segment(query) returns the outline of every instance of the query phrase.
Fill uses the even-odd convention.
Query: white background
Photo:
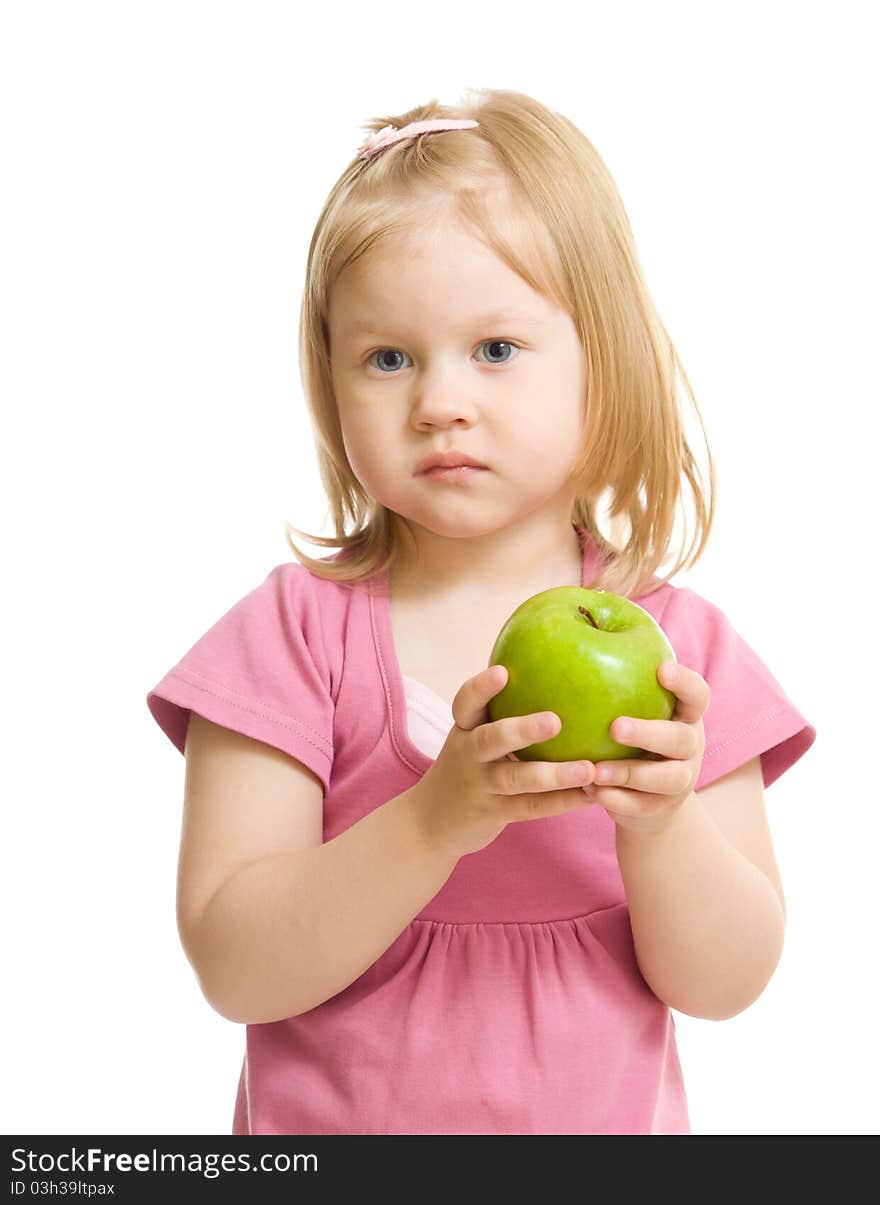
[[[174,904],[184,762],[147,713],[145,694],[207,628],[290,554],[283,521],[330,535],[298,373],[296,333],[308,242],[327,193],[365,135],[360,124],[433,98],[454,103],[470,85],[524,90],[576,122],[600,151],[624,198],[649,286],[698,397],[719,471],[719,508],[707,553],[677,580],[719,604],[820,734],[811,751],[767,790],[767,807],[789,908],[785,952],[770,986],[746,1012],[722,1023],[675,1016],[694,1134],[877,1133],[878,621],[876,610],[877,318],[876,64],[868,4],[736,3],[443,4],[442,13],[397,2],[360,13],[293,4],[154,2],[4,3],[0,27],[4,578],[4,1088],[0,1127],[5,1133],[229,1134],[245,1033],[207,1005],[177,940]]]

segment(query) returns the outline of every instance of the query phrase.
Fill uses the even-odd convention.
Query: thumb
[[[486,722],[486,711],[489,700],[503,689],[509,679],[505,666],[496,664],[488,667],[464,683],[457,693],[452,704],[452,711],[456,726],[464,730],[469,731]]]

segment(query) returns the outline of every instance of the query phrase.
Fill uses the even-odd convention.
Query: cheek
[[[368,417],[365,411],[339,414],[344,446],[348,460],[354,474],[363,487],[375,497],[387,494],[390,481],[396,480],[400,475],[393,458],[393,442],[384,432],[374,416]]]
[[[378,464],[374,441],[364,438],[360,432],[343,429],[343,437],[349,462],[358,480],[365,484],[371,481]]]
[[[359,480],[363,480],[363,473],[369,471],[371,442],[368,436],[367,426],[356,411],[340,409],[339,414],[343,443],[350,466]]]
[[[536,406],[530,403],[527,409],[522,409],[500,438],[536,490],[556,488],[571,472],[580,459],[584,438],[585,422],[581,400],[572,391],[566,391],[565,395],[554,398],[544,395],[544,404]]]
[[[510,431],[517,444],[525,451],[533,448],[537,457],[539,451],[547,456],[552,452],[557,460],[561,450],[567,451],[580,441],[585,423],[577,398],[572,397],[559,404],[545,395],[543,403],[536,405],[530,403],[527,409],[518,414],[515,424],[511,424]]]

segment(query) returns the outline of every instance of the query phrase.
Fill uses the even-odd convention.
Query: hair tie
[[[369,158],[377,152],[396,142],[423,133],[447,130],[474,128],[480,124],[474,119],[441,119],[443,118],[412,122],[399,129],[389,124],[366,140],[358,150],[359,157],[364,159]]]

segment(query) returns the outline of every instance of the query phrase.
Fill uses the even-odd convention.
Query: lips
[[[433,453],[426,457],[417,464],[415,471],[415,475],[421,475],[435,469],[450,469],[464,467],[480,469],[486,469],[486,465],[466,453],[452,449],[442,453]]]
[[[460,481],[476,476],[483,472],[488,472],[487,468],[476,466],[457,466],[447,467],[437,466],[418,475],[429,480],[450,481]]]

